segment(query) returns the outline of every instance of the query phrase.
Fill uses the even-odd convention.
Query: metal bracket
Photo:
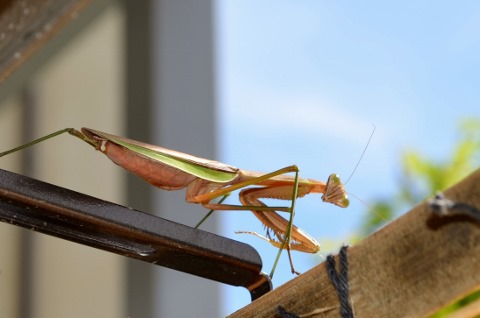
[[[142,212],[17,174],[0,169],[0,221],[6,222],[29,229],[111,252],[231,285],[246,287],[254,300],[272,290],[272,284],[269,276],[261,272],[262,262],[258,252],[252,247],[246,244],[167,220]]]

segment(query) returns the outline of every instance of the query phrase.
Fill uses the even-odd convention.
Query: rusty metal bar
[[[271,279],[261,271],[262,265],[261,258],[255,249],[249,245],[180,224],[109,202],[17,174],[0,169],[0,221],[6,222],[29,229],[111,252],[231,285],[246,287],[250,292],[253,301],[272,289]]]

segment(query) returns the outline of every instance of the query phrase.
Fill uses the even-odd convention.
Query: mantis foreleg
[[[211,209],[208,215],[215,210],[251,210],[268,229],[271,229],[279,240],[277,244],[271,243],[278,247],[279,251],[276,258],[270,275],[272,276],[274,272],[283,248],[287,248],[289,259],[293,273],[297,273],[294,268],[291,256],[291,245],[292,229],[295,229],[295,241],[306,245],[310,244],[308,248],[296,248],[311,252],[317,252],[318,243],[293,225],[295,203],[296,199],[299,195],[298,188],[298,173],[299,171],[297,166],[289,166],[279,170],[247,180],[207,193],[192,196],[186,199],[190,202],[196,202],[201,203],[207,208]],[[243,205],[239,206],[222,204],[221,202],[215,203],[209,203],[217,197],[227,195],[234,191],[247,186],[254,185],[277,176],[293,171],[295,175],[293,184],[280,186],[275,186],[255,188],[248,188],[240,192],[240,199]],[[269,207],[264,204],[257,198],[274,198],[292,201],[290,207]],[[288,222],[274,211],[284,211],[290,213]],[[305,193],[300,194],[302,197]]]

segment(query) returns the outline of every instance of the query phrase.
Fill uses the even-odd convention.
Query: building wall
[[[38,54],[46,56],[20,70],[14,82],[21,84],[0,86],[0,150],[6,150],[27,141],[66,127],[89,127],[158,144],[205,157],[215,158],[216,137],[215,71],[213,2],[209,0],[173,1],[108,1],[94,0],[89,8],[102,8],[83,24],[78,22],[74,30],[67,30]],[[0,317],[143,317],[215,317],[219,315],[220,287],[218,283],[123,257],[9,225],[0,222]],[[129,176],[98,152],[75,138],[66,135],[41,143],[28,150],[0,159],[0,167],[103,199],[130,206],[189,225],[195,224],[206,211],[200,207],[184,204],[184,192],[154,191],[155,196],[143,195],[153,190],[144,183]],[[206,229],[214,231],[216,224],[213,220]],[[85,11],[77,19],[85,19]]]
[[[124,15],[121,5],[111,5],[81,31],[73,40],[56,50],[53,57],[39,67],[17,90],[13,91],[0,105],[0,149],[7,149],[22,142],[22,134],[38,137],[62,128],[87,126],[122,134],[124,124],[123,55],[124,40],[123,35]],[[119,256],[2,223],[0,227],[0,317],[121,317],[126,315],[125,260]],[[38,179],[118,203],[124,203],[123,173],[99,154],[77,140],[65,135],[35,146],[28,152],[23,152],[24,156],[28,154],[31,164],[28,172],[22,171],[22,152],[0,159],[2,168],[25,173]]]

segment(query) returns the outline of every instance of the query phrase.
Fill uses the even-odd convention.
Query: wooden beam
[[[55,35],[69,22],[76,17],[86,4],[92,0],[42,0],[12,1],[8,0],[0,2],[0,83],[4,82],[7,77],[8,77],[27,60],[50,39]]]
[[[407,213],[365,239],[359,244],[348,249],[348,263],[350,302],[355,317],[423,317],[433,313],[458,298],[480,288],[480,225],[471,219],[451,218],[444,218],[442,222],[431,222],[438,219],[426,200]],[[275,317],[276,308],[280,305],[289,312],[299,316],[325,309],[323,313],[316,314],[310,317],[340,317],[340,305],[337,293],[327,274],[326,263],[322,263],[232,314],[230,318],[249,317]],[[462,181],[444,192],[444,198],[470,206],[475,209],[480,209],[480,169]],[[339,263],[338,255],[334,259]]]

